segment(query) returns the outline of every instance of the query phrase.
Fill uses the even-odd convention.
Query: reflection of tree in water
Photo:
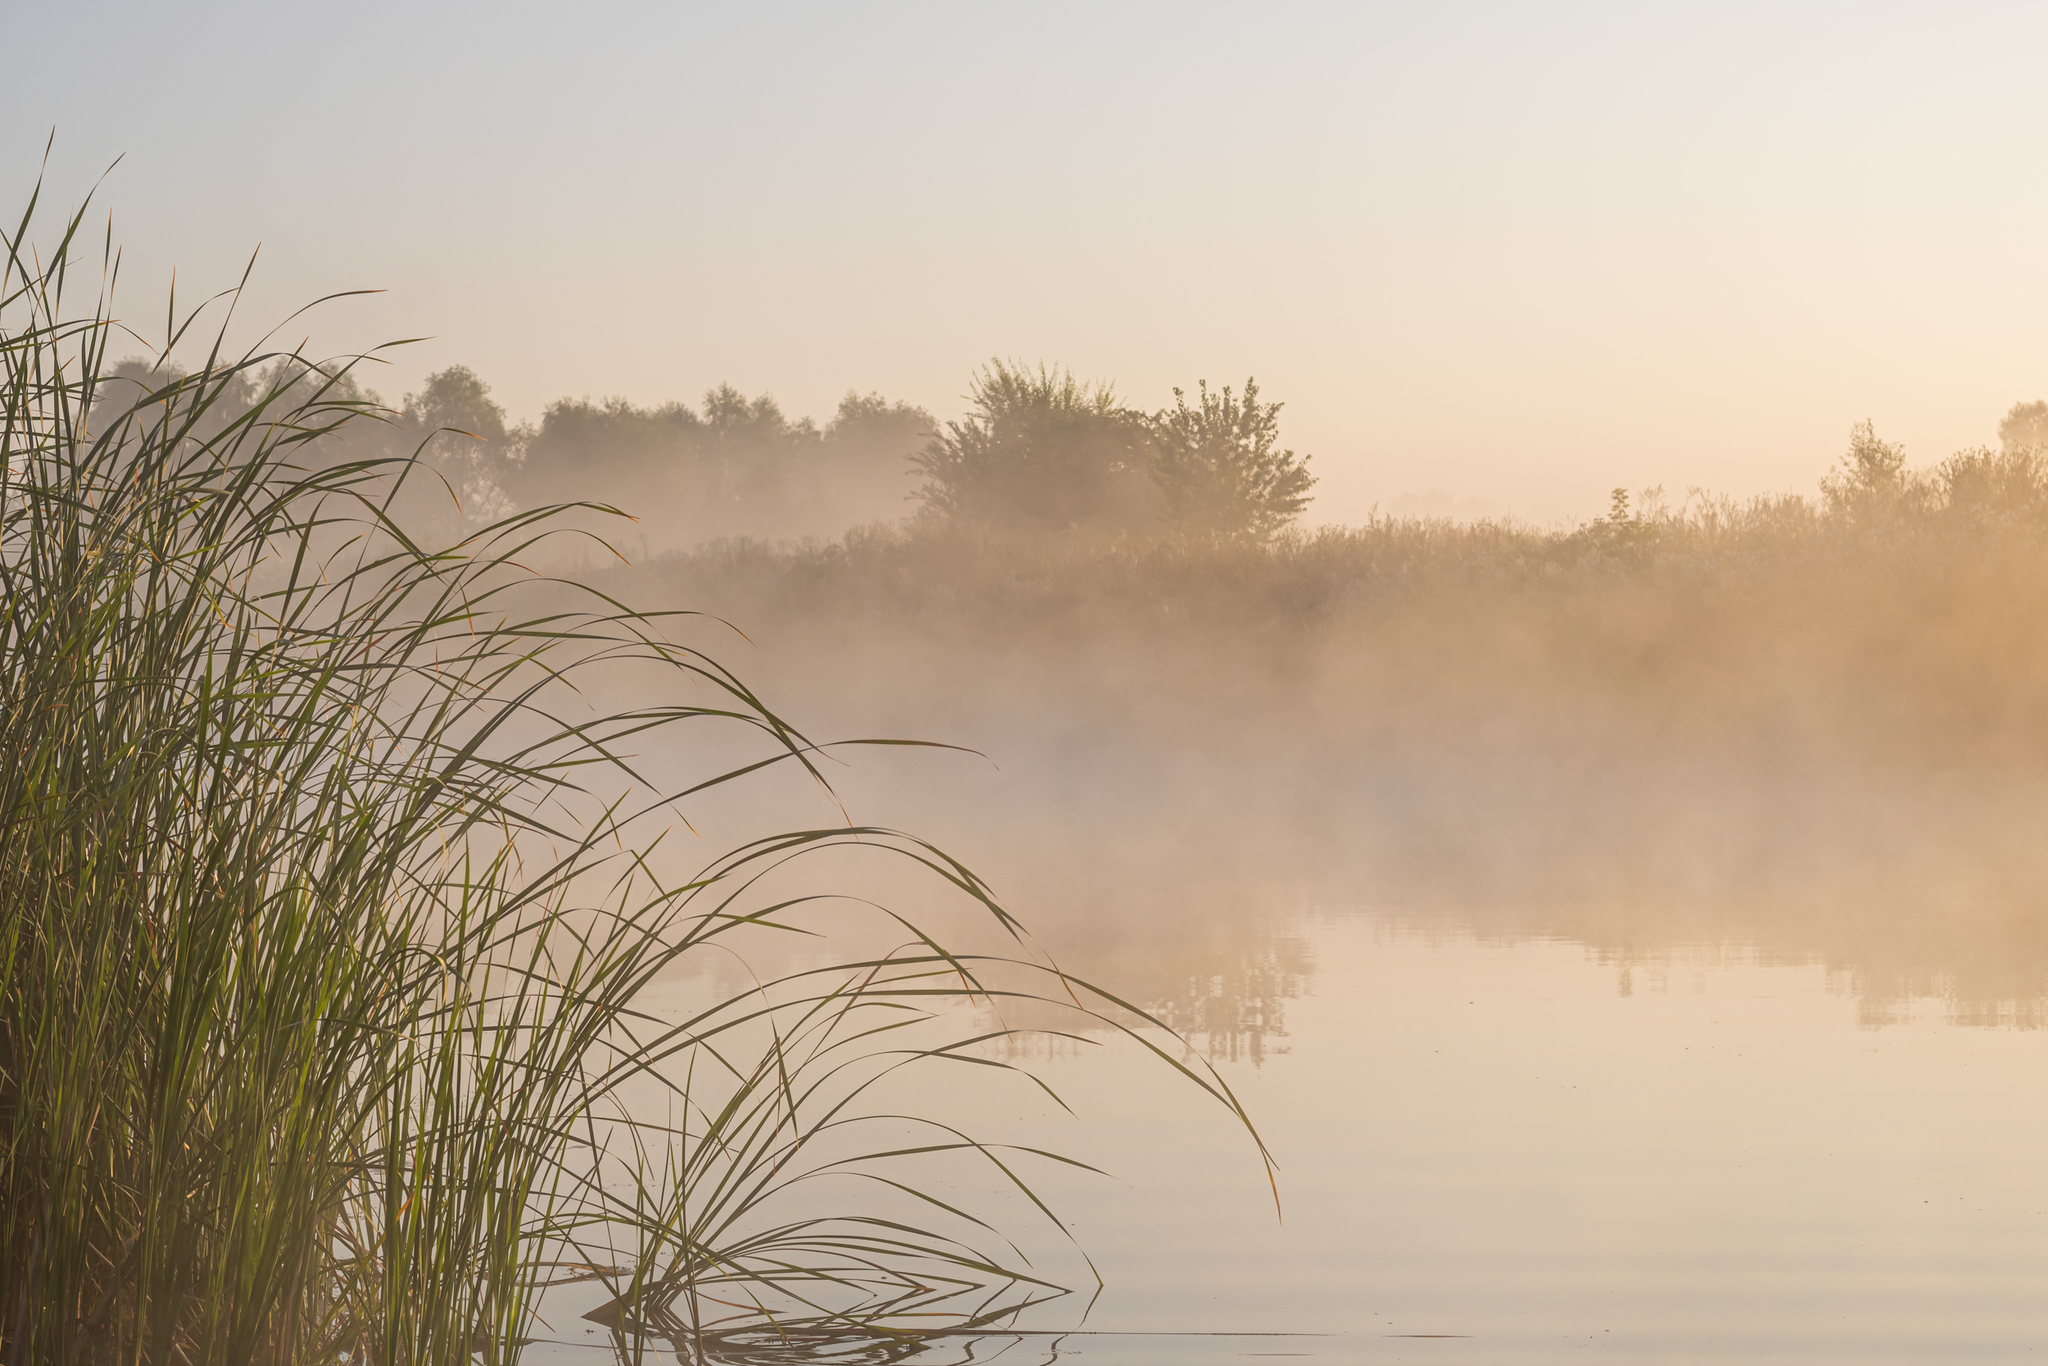
[[[1062,946],[1066,964],[1082,976],[1117,984],[1120,994],[1181,1035],[1193,1049],[1214,1060],[1262,1063],[1269,1053],[1285,1052],[1285,1001],[1303,993],[1314,970],[1313,936],[1290,910],[1299,889],[1248,880],[1215,871],[1189,879],[1184,868],[1179,879],[1156,879],[1143,896],[1127,896],[1111,903],[1075,898],[1046,937]]]
[[[1101,982],[1182,1037],[1193,1050],[1214,1060],[1262,1063],[1269,1054],[1286,1052],[1285,1001],[1303,994],[1315,969],[1314,937],[1288,907],[1284,889],[1252,887],[1216,878],[1195,888],[1153,886],[1145,898],[1055,900],[1056,910],[1042,919],[1041,942],[1059,947],[1059,967],[1085,982]],[[1069,1032],[1100,1041],[1109,1025],[1032,1001],[1004,1000],[984,1014],[990,1027],[1016,1031],[988,1045],[992,1052],[1012,1059],[1066,1057],[1089,1046],[1061,1036]],[[1092,1002],[1123,1024],[1137,1024],[1136,1018]],[[1096,870],[1097,886],[1112,882]]]
[[[1937,1014],[1953,1025],[2028,1030],[2048,1028],[2048,907],[2029,887],[1961,886],[1955,878],[1897,877],[1890,886],[1875,885],[1870,868],[1788,880],[1776,888],[1692,888],[1690,896],[1618,899],[1591,897],[1505,904],[1472,897],[1463,904],[1412,911],[1406,929],[1431,920],[1493,940],[1563,938],[1584,944],[1597,961],[1613,970],[1618,993],[1660,989],[1667,969],[1678,966],[1816,966],[1826,970],[1831,991],[1853,1001],[1861,1027],[1879,1028]]]
[[[1968,944],[1966,953],[1958,954],[1952,946],[1947,956],[1921,963],[1893,962],[1889,955],[1873,955],[1849,969],[1831,968],[1858,1003],[1860,1024],[1873,1028],[1905,1021],[1916,1015],[1922,1002],[1936,1002],[1949,1023],[1970,1027],[2033,1030],[2048,1026],[2048,953],[2036,934],[2032,943]]]
[[[1249,953],[1215,971],[1185,975],[1168,994],[1146,999],[1145,1007],[1210,1059],[1262,1063],[1269,1052],[1286,1053],[1285,1037],[1284,1002],[1303,993],[1313,968],[1313,954],[1308,939],[1293,935],[1263,936]]]

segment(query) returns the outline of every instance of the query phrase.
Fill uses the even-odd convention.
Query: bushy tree
[[[2007,413],[2000,423],[1999,433],[2002,449],[2009,453],[2023,450],[2048,451],[2048,401],[2018,402]]]
[[[95,437],[118,424],[122,416],[151,393],[173,392],[189,376],[186,368],[164,357],[130,357],[111,366],[101,378],[87,427]],[[261,392],[284,375],[285,362],[276,362],[269,366],[240,369],[224,377],[206,411],[187,416],[188,434],[194,440],[210,439],[247,414],[257,404]]]
[[[1197,404],[1190,406],[1182,389],[1174,389],[1175,407],[1160,412],[1151,423],[1153,473],[1163,493],[1166,519],[1180,529],[1265,540],[1299,515],[1309,501],[1309,490],[1316,481],[1307,468],[1308,458],[1279,447],[1278,426],[1279,403],[1259,403],[1255,380],[1247,378],[1240,398],[1227,386],[1214,394],[1200,381]]]
[[[920,407],[899,401],[891,402],[877,392],[863,396],[851,390],[841,399],[835,414],[825,430],[825,439],[834,445],[844,459],[859,461],[878,459],[892,462],[891,469],[898,469],[905,454],[915,451],[932,436],[937,426],[933,416]]]
[[[995,359],[975,375],[967,397],[972,407],[967,417],[936,433],[912,462],[926,477],[918,496],[928,511],[961,524],[1002,532],[1038,534],[1071,530],[1100,533],[1150,529],[1158,520],[1158,494],[1148,476],[1150,442],[1147,419],[1121,406],[1109,384],[1086,384],[1061,368],[1027,367]]]
[[[508,437],[503,408],[489,397],[491,387],[466,366],[456,365],[429,375],[419,392],[404,396],[404,412],[407,425],[422,436],[438,431],[465,435],[492,446],[502,446]]]
[[[1934,503],[1949,522],[1970,528],[1973,533],[1989,534],[2004,528],[2048,526],[2048,446],[2018,441],[1996,451],[1982,448],[1957,452],[1928,473]]]
[[[766,394],[750,400],[731,384],[723,383],[705,392],[694,456],[702,488],[724,515],[752,521],[749,515],[800,497],[817,456],[821,435],[808,417],[791,422],[774,398]]]
[[[730,383],[722,383],[706,391],[702,406],[703,433],[712,441],[748,449],[765,449],[788,440],[794,432],[813,429],[808,419],[793,423],[787,418],[774,398],[766,393],[751,400]]]
[[[408,455],[417,450],[427,468],[441,475],[454,495],[453,503],[439,509],[433,526],[443,534],[455,530],[464,518],[473,526],[490,522],[510,511],[511,502],[501,486],[511,445],[503,408],[490,398],[490,386],[466,366],[456,365],[428,375],[420,391],[404,396],[401,419],[408,448],[393,454]]]

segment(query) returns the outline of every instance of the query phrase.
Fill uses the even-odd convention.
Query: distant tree
[[[93,406],[88,419],[88,431],[94,438],[105,432],[151,393],[158,393],[182,381],[187,375],[185,368],[164,358],[129,357],[100,373]],[[194,416],[192,433],[201,439],[216,434],[247,413],[254,404],[265,375],[254,367],[241,369],[209,388],[210,403],[206,412]]]
[[[342,462],[402,460],[425,446],[425,463],[442,478],[420,471],[403,477],[395,464],[387,471],[397,498],[391,509],[429,539],[460,535],[462,518],[493,515],[507,510],[497,482],[510,443],[502,409],[488,398],[490,388],[467,367],[455,366],[428,376],[419,393],[406,395],[401,412],[394,412],[349,371],[295,357],[285,357],[242,369],[211,391],[210,406],[192,422],[191,434],[204,440],[243,418],[262,399],[268,411],[287,411],[318,396],[323,406],[319,419],[333,429],[299,448],[293,459],[331,466]],[[169,361],[129,358],[110,368],[102,377],[90,423],[94,431],[105,431],[138,401],[183,379],[184,369]],[[469,436],[458,435],[434,436],[444,428]]]
[[[2016,403],[2000,422],[1999,433],[2002,448],[2008,452],[2023,450],[2048,451],[2048,402],[2036,401],[2031,403]]]
[[[835,414],[825,429],[824,438],[849,459],[858,459],[871,455],[898,462],[915,451],[934,434],[938,424],[926,410],[908,403],[888,401],[875,392],[865,396],[849,391],[841,400]]]
[[[539,426],[524,432],[500,479],[515,504],[528,508],[575,501],[597,501],[632,506],[673,503],[687,498],[700,502],[705,495],[696,476],[694,453],[702,422],[688,406],[676,402],[656,408],[639,408],[618,397],[600,402],[564,398],[546,408]]]
[[[740,514],[742,522],[755,520],[752,515],[788,501],[807,481],[803,467],[812,463],[821,436],[808,418],[791,423],[771,396],[765,394],[750,400],[732,385],[723,383],[705,392],[695,457],[707,489],[727,515]]]
[[[793,427],[773,398],[766,394],[751,400],[729,383],[722,383],[706,391],[703,399],[702,420],[704,432],[711,440],[740,447],[768,448],[788,438]]]
[[[88,424],[89,433],[95,437],[101,435],[151,393],[159,391],[183,379],[186,373],[183,368],[167,361],[159,362],[138,356],[127,358],[100,372]]]
[[[1075,529],[1097,532],[1140,530],[1156,524],[1158,496],[1148,477],[1149,435],[1146,418],[1118,405],[1111,385],[1085,385],[1070,373],[1041,366],[1035,371],[996,359],[975,375],[967,396],[972,407],[967,417],[934,434],[912,463],[926,478],[918,496],[927,510],[956,522],[1007,532],[1041,533]]]
[[[2048,447],[2021,440],[2012,442],[1997,451],[1982,448],[1957,452],[1928,473],[1940,509],[1950,522],[1969,526],[1976,535],[2013,527],[2039,528],[2048,522]]]
[[[1175,388],[1175,408],[1161,411],[1151,422],[1152,471],[1163,492],[1167,521],[1180,528],[1229,536],[1265,540],[1299,515],[1310,501],[1308,490],[1317,482],[1307,469],[1308,458],[1279,448],[1278,425],[1279,403],[1260,404],[1255,380],[1247,379],[1240,399],[1228,386],[1214,394],[1200,381],[1196,406],[1189,406],[1183,390]]]
[[[933,425],[923,411],[873,398],[842,403],[840,415],[822,432],[809,418],[789,418],[772,396],[749,397],[728,383],[707,389],[698,410],[677,402],[645,409],[620,400],[564,400],[548,407],[538,428],[511,435],[503,485],[520,506],[583,500],[613,503],[635,514],[649,546],[676,547],[719,536],[834,536],[851,524],[901,513],[907,486],[904,459]],[[876,466],[876,451],[886,448],[886,461]]]
[[[723,497],[719,533],[758,536],[836,536],[852,525],[901,517],[910,487],[907,460],[930,435],[936,424],[924,410],[871,395],[848,394],[822,431],[810,418],[788,418],[770,396],[749,399],[729,385],[720,385],[704,395],[700,459],[717,470]]]
[[[466,366],[456,365],[428,375],[420,391],[405,395],[401,411],[409,451],[419,451],[426,463],[441,474],[456,497],[452,508],[475,524],[495,519],[512,509],[503,485],[512,446],[502,407],[490,398],[490,386]],[[455,525],[445,524],[442,530],[456,530]],[[437,513],[442,500],[434,500]]]
[[[403,409],[407,425],[422,439],[439,430],[468,436],[493,447],[502,447],[507,437],[504,409],[489,397],[490,387],[467,366],[455,365],[428,376],[419,392],[405,395]]]
[[[836,532],[850,526],[903,517],[907,502],[915,497],[913,458],[935,434],[939,424],[927,410],[911,404],[886,400],[880,394],[846,393],[822,434],[822,456],[815,486],[815,499],[832,512]]]
[[[1854,523],[1869,524],[1882,521],[1898,510],[1911,491],[1911,482],[1905,470],[1905,448],[1879,439],[1871,422],[1867,420],[1853,427],[1849,448],[1832,472],[1822,478],[1821,486],[1829,511]]]

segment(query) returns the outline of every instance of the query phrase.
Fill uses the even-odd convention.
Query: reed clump
[[[772,762],[815,769],[820,750],[706,653],[676,642],[692,614],[647,612],[525,571],[554,514],[516,513],[442,547],[421,542],[398,514],[434,472],[417,457],[351,457],[348,429],[388,418],[338,365],[212,341],[203,364],[142,366],[115,392],[107,295],[76,311],[65,297],[82,253],[75,216],[52,249],[29,249],[33,207],[9,237],[0,285],[0,1134],[0,1358],[10,1363],[511,1362],[552,1286],[584,1282],[621,1350],[657,1332],[688,1360],[756,1351],[764,1328],[786,1350],[861,1341],[887,1348],[996,1321],[1054,1288],[969,1212],[920,1192],[947,1160],[970,1160],[1027,1195],[1015,1156],[915,1117],[873,1120],[863,1099],[894,1070],[972,1060],[955,1036],[918,1031],[954,1000],[1022,994],[1113,1002],[1055,973],[1043,988],[989,982],[996,961],[957,955],[878,910],[909,948],[750,985],[664,1016],[639,1004],[651,982],[748,933],[831,930],[843,905],[766,891],[766,874],[849,843],[896,852],[1023,945],[1020,929],[972,873],[926,844],[891,831],[847,825],[764,838],[677,882],[654,871],[647,822]],[[752,734],[762,754],[680,788],[640,769],[631,754],[650,731],[717,725]],[[577,676],[660,670],[665,701],[605,716],[577,702]],[[823,1176],[865,1172],[910,1206],[819,1208],[801,1195]],[[175,324],[156,352],[195,345],[196,313]],[[1221,1081],[1167,1060],[1241,1116]]]

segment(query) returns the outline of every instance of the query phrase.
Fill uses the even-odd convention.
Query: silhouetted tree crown
[[[421,435],[443,430],[469,436],[493,446],[503,446],[507,436],[504,410],[489,397],[490,387],[467,366],[456,365],[427,376],[419,392],[405,395],[404,412],[407,425]]]
[[[2048,451],[2048,401],[2018,402],[2003,418],[1998,429],[2002,448],[2008,452],[2025,449]]]
[[[1165,529],[1264,541],[1304,510],[1314,481],[1304,458],[1278,445],[1278,403],[1259,403],[1256,381],[1248,380],[1241,397],[1228,387],[1212,393],[1202,381],[1195,406],[1176,388],[1176,406],[1151,416],[1122,407],[1109,384],[1089,385],[1057,367],[1031,369],[998,360],[978,372],[969,391],[970,414],[934,436],[914,462],[927,478],[919,496],[928,512],[976,528],[1023,532],[1083,530],[1146,534]]]
[[[850,390],[842,399],[825,432],[826,440],[839,444],[850,453],[886,450],[890,460],[899,459],[904,452],[913,450],[932,436],[937,425],[932,416],[920,407],[901,402],[890,402],[874,392],[864,396]]]
[[[958,523],[996,531],[1038,533],[1074,530],[1095,532],[1144,531],[1158,524],[1158,492],[1149,477],[1149,432],[1146,418],[1119,405],[1109,384],[1084,384],[1068,371],[1040,366],[1035,371],[996,359],[975,375],[967,395],[970,414],[935,434],[913,461],[927,481],[918,494],[926,510]]]
[[[1163,492],[1166,519],[1178,529],[1265,540],[1303,512],[1316,479],[1307,470],[1307,459],[1279,447],[1278,426],[1279,403],[1260,404],[1255,380],[1247,378],[1240,398],[1227,386],[1215,394],[1199,381],[1197,405],[1189,406],[1184,391],[1176,387],[1174,408],[1160,411],[1151,424],[1153,474]]]
[[[618,398],[600,401],[564,398],[547,407],[537,428],[529,428],[502,476],[505,490],[515,503],[528,508],[587,499],[616,500],[629,488],[647,488],[667,497],[680,476],[701,423],[694,411],[679,402],[642,409]]]
[[[586,500],[612,503],[636,514],[653,544],[673,546],[725,535],[767,536],[836,535],[850,524],[901,516],[912,486],[904,463],[935,425],[929,414],[913,406],[849,393],[823,431],[808,418],[790,419],[768,394],[750,398],[728,383],[707,390],[697,410],[679,402],[643,408],[621,400],[564,399],[548,407],[538,425],[512,434],[500,482],[513,504],[525,507]]]

